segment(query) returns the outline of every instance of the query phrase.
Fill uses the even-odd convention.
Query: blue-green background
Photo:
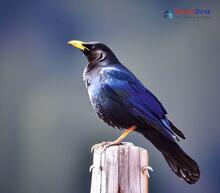
[[[97,118],[89,102],[86,89],[82,80],[82,72],[87,62],[85,58],[79,51],[67,45],[68,40],[75,39],[87,41],[103,41],[112,48],[123,64],[133,71],[148,88],[155,93],[167,109],[172,120],[185,134],[187,139],[181,142],[181,146],[197,161],[201,169],[201,179],[196,185],[188,185],[173,174],[159,152],[146,140],[139,134],[132,134],[126,139],[137,145],[148,149],[150,154],[150,164],[154,169],[150,179],[150,193],[218,193],[220,188],[220,153],[219,148],[220,142],[220,84],[220,42],[219,1],[211,1],[159,1],[129,0],[125,1],[111,0],[93,0],[89,1],[57,0],[0,0],[0,193],[88,193],[90,189],[90,174],[88,170],[92,162],[90,147],[94,144],[104,140],[112,140],[119,136],[121,132],[107,126]],[[164,19],[162,13],[167,9],[172,10],[176,8],[182,9],[189,8],[202,8],[211,10],[210,18],[180,19]]]

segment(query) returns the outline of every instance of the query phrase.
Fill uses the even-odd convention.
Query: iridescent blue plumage
[[[173,125],[173,124],[167,117],[167,112],[158,99],[137,79],[134,74],[121,64],[112,51],[104,44],[96,42],[84,43],[80,44],[79,41],[72,41],[73,45],[83,50],[83,52],[86,56],[89,62],[84,71],[83,77],[88,91],[89,97],[94,109],[100,118],[108,124],[114,127],[117,127],[121,129],[128,128],[135,126],[135,130],[143,135],[154,144],[154,145],[163,155],[170,167],[179,177],[184,179],[187,183],[192,184],[198,180],[200,175],[199,168],[195,161],[188,156],[177,144],[178,136],[185,139],[183,133]]]
[[[90,94],[92,103],[96,103],[95,105],[101,109],[101,113],[105,115],[102,119],[107,122],[114,126],[122,128],[127,128],[131,125],[137,124],[137,120],[141,124],[146,124],[150,125],[154,127],[160,132],[168,137],[172,140],[174,140],[174,135],[170,129],[169,122],[165,125],[163,121],[166,120],[166,110],[155,96],[147,89],[143,85],[130,71],[119,63],[110,66],[102,67],[99,74],[95,74],[102,80],[94,84],[96,88],[95,94],[89,89]],[[103,103],[103,98],[107,102]],[[104,104],[108,107],[103,108]],[[113,115],[109,112],[114,112],[114,115]],[[97,89],[100,91],[97,93]]]

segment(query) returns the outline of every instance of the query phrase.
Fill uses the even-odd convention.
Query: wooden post
[[[94,151],[93,161],[93,165],[91,166],[92,172],[91,193],[148,193],[148,154],[147,150],[141,148],[133,145],[132,143],[125,142],[121,145],[113,146],[108,147],[104,152],[100,147]]]

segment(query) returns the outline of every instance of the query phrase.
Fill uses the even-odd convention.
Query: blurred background
[[[219,126],[220,92],[220,53],[220,31],[219,12],[220,6],[218,1],[197,1],[189,2],[128,0],[124,1],[111,1],[95,0],[91,1],[53,0],[0,0],[0,193],[71,193],[75,192],[88,193],[90,189],[90,178],[89,167],[92,163],[92,156],[89,148],[96,143],[106,140],[112,140],[120,135],[120,131],[109,127],[97,118],[88,99],[87,91],[82,80],[82,73],[87,61],[80,51],[67,45],[68,41],[74,39],[86,41],[101,41],[109,45],[121,61],[125,65],[135,73],[139,78],[160,100],[166,108],[172,120],[185,134],[187,139],[179,143],[183,149],[197,161],[201,169],[201,178],[199,182],[191,186],[180,180],[174,175],[161,155],[152,145],[139,134],[133,133],[126,140],[148,149],[150,156],[150,164],[154,169],[150,179],[150,193],[162,193],[174,192],[183,193],[215,193],[219,192],[220,166],[220,153],[219,148],[220,130]],[[165,9],[177,9],[197,8],[210,9],[211,13],[210,18],[166,19],[162,16]]]

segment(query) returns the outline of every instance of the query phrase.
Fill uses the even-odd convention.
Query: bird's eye
[[[95,46],[93,44],[91,47],[92,50],[95,50]]]

